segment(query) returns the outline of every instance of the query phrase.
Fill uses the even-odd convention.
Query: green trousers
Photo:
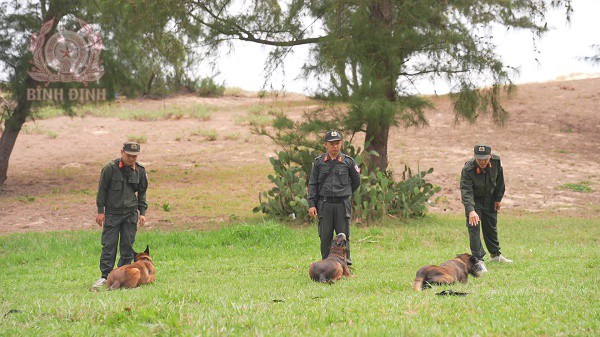
[[[493,210],[484,210],[486,209],[476,207],[475,210],[480,217],[481,223],[476,226],[471,226],[468,222],[468,215],[467,218],[466,223],[469,233],[470,247],[472,255],[483,261],[483,258],[486,254],[481,241],[481,233],[482,231],[484,241],[489,253],[495,256],[500,254],[500,248],[497,230],[497,212]]]
[[[105,214],[105,220],[103,228],[101,240],[102,244],[102,251],[100,261],[100,268],[103,279],[107,277],[109,273],[113,270],[117,253],[117,246],[120,252],[120,258],[118,263],[118,267],[131,263],[133,261],[135,253],[133,247],[137,230],[138,212],[136,211],[125,214]]]
[[[331,243],[335,234],[345,233],[348,242],[347,259],[350,262],[350,229],[351,207],[350,200],[348,199],[342,202],[334,203],[319,201],[318,213],[319,219],[318,229],[321,243],[320,245],[322,258],[325,259],[329,254]]]

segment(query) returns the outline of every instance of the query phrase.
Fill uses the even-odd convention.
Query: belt
[[[346,197],[322,197],[323,201],[326,203],[343,203],[344,201],[344,200],[348,199],[347,195]]]

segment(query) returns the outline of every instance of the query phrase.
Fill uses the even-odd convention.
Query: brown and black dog
[[[344,233],[340,233],[333,238],[329,254],[325,259],[310,264],[309,271],[309,275],[313,281],[332,284],[335,281],[339,280],[344,276],[349,277],[353,277],[350,272],[349,268],[346,261],[347,244],[346,236]]]
[[[141,253],[136,253],[134,259],[134,263],[122,266],[110,272],[107,278],[107,290],[114,290],[122,287],[129,288],[134,288],[140,285],[151,283],[155,281],[155,270],[152,259],[149,255],[149,247],[147,246],[145,251]]]
[[[432,284],[451,284],[456,282],[467,283],[468,274],[478,277],[480,276],[480,272],[477,258],[466,253],[457,255],[454,259],[446,261],[439,266],[431,265],[424,266],[418,270],[416,277],[413,283],[413,289],[420,292],[423,288],[427,288]]]

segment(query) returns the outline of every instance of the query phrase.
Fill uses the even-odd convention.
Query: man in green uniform
[[[136,161],[140,151],[140,144],[133,142],[125,142],[121,151],[121,157],[110,162],[102,168],[99,182],[97,198],[97,210],[96,223],[103,228],[101,241],[102,245],[102,251],[100,261],[101,278],[93,284],[92,288],[98,288],[105,284],[107,276],[113,269],[117,253],[117,245],[119,246],[120,256],[118,267],[131,263],[134,257],[133,246],[137,230],[137,223],[142,226],[146,223],[145,213],[148,207],[146,200],[146,192],[148,185],[148,181],[145,168]]]
[[[468,230],[472,255],[478,258],[483,272],[487,271],[483,263],[485,252],[481,243],[480,228],[483,233],[485,244],[491,256],[488,262],[512,262],[501,255],[497,231],[497,213],[501,207],[501,201],[505,192],[503,170],[499,156],[491,153],[491,147],[482,144],[474,146],[474,157],[466,162],[462,170],[460,183],[461,197],[467,219],[466,223]]]
[[[323,260],[328,256],[332,239],[334,235],[334,229],[336,234],[344,233],[350,243],[351,195],[360,185],[360,175],[358,167],[353,158],[341,153],[342,145],[342,135],[336,131],[326,132],[324,139],[327,152],[315,159],[309,180],[309,193],[308,197],[309,209],[309,215],[314,218],[318,215],[318,231],[321,242],[321,253]],[[348,244],[347,259],[348,266],[352,264],[350,257],[350,248]]]

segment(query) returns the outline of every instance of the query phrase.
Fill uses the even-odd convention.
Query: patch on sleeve
[[[358,166],[356,164],[354,167],[356,171],[356,172],[360,173],[360,170]]]

